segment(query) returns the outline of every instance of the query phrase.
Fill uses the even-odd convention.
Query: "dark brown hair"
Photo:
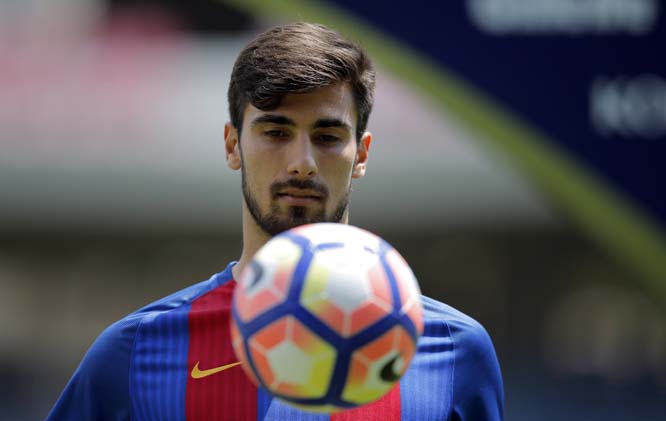
[[[375,72],[371,61],[363,49],[334,31],[320,24],[295,23],[276,27],[261,34],[240,53],[234,66],[228,91],[228,97],[231,122],[240,132],[245,106],[250,103],[257,108],[266,111],[277,108],[286,94],[307,93],[338,82],[346,82],[350,84],[354,96],[357,112],[357,123],[356,134],[358,142],[365,130],[372,107],[375,81]]]

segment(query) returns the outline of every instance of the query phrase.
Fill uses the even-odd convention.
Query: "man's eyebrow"
[[[314,125],[314,128],[342,128],[351,131],[351,126],[347,123],[339,119],[335,118],[327,118],[323,119],[318,119]]]
[[[260,124],[265,123],[269,123],[281,125],[286,125],[295,126],[295,122],[289,118],[282,115],[274,114],[265,114],[256,118],[251,122],[251,126],[253,127]]]

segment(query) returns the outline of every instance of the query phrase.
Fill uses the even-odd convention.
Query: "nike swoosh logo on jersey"
[[[200,379],[220,372],[236,366],[242,363],[240,362],[236,362],[216,367],[208,369],[202,370],[199,367],[199,362],[197,362],[193,368],[191,372],[191,377],[195,379]]]

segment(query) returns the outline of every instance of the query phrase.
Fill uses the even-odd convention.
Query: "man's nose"
[[[300,178],[311,178],[318,174],[318,170],[316,160],[314,154],[315,152],[309,136],[303,135],[293,141],[291,147],[288,151],[289,156],[288,157],[289,162],[287,170],[290,175]]]

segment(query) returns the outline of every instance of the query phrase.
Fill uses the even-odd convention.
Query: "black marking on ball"
[[[247,286],[248,291],[252,289],[258,284],[262,277],[264,272],[263,266],[261,265],[257,262],[253,260],[252,262],[251,260],[252,275],[253,275]]]
[[[385,381],[391,383],[396,381],[400,378],[399,374],[395,372],[394,366],[396,362],[400,355],[396,355],[386,363],[383,367],[380,372],[380,378]]]

